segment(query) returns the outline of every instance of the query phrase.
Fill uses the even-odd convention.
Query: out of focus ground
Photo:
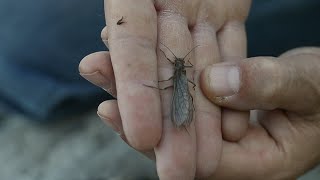
[[[130,148],[110,129],[103,124],[98,118],[95,111],[83,117],[65,120],[61,122],[47,125],[40,125],[27,120],[20,116],[11,116],[0,117],[0,180],[129,180],[133,179],[142,180],[156,179],[155,168],[154,163]]]
[[[35,123],[16,115],[8,115],[0,117],[0,180],[150,180],[157,179],[154,163],[130,148],[110,129],[103,124],[98,118],[94,111],[80,118],[71,118],[57,123],[42,125]],[[302,177],[298,180],[316,180],[320,179],[320,167],[313,170]]]

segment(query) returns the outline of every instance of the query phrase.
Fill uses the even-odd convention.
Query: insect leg
[[[192,81],[188,79],[188,82],[192,84],[193,86],[194,91],[195,90],[196,84]]]
[[[165,90],[171,87],[173,87],[173,85],[168,86],[164,88],[161,88],[148,85],[144,84],[143,83],[144,86],[157,89],[161,90]],[[161,80],[157,82],[163,82],[171,80],[175,77],[173,76],[170,77],[170,78],[166,80]]]
[[[190,96],[192,100],[193,110],[195,111],[194,103],[193,96],[191,94]]]
[[[172,64],[174,64],[174,62],[168,58],[164,52],[161,48],[159,48],[160,50],[164,55],[168,61]]]
[[[190,58],[188,58],[187,62],[192,65],[187,65],[184,67],[193,67],[193,65],[190,61]]]
[[[171,87],[173,87],[173,85],[168,86],[164,88],[160,88],[148,85],[144,84],[143,83],[144,86],[156,89],[161,90],[165,90]]]
[[[188,59],[188,61],[191,65],[192,68],[193,66],[193,65],[190,61],[190,59]]]
[[[164,88],[160,89],[161,90],[165,90],[169,88],[173,87],[173,85],[169,85],[171,86],[168,86]]]
[[[186,61],[192,65],[184,65],[184,67],[188,68],[192,68],[194,65],[190,62],[190,58]]]
[[[172,80],[174,76],[170,77],[170,78],[166,80],[161,80],[157,82],[163,82],[167,81]]]

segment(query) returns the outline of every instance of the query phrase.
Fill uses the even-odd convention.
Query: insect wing
[[[174,79],[174,89],[173,93],[172,102],[171,116],[173,123],[176,127],[187,126],[190,124],[193,118],[193,102],[192,97],[190,94],[188,86],[188,80],[185,74],[181,73],[177,73]]]

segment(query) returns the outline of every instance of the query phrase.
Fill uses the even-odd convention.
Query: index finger
[[[130,144],[134,147],[140,150],[150,149],[156,146],[160,140],[162,128],[161,117],[160,96],[158,92],[151,88],[144,86],[144,84],[157,84],[157,58],[156,53],[157,31],[157,14],[152,0],[105,0],[105,4],[106,18],[108,30],[108,39],[110,54],[115,75],[119,110],[123,123],[124,132]]]

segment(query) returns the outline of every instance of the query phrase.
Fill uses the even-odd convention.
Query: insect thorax
[[[185,67],[184,63],[185,63],[183,59],[176,59],[174,65],[176,70],[181,70],[185,69]]]

